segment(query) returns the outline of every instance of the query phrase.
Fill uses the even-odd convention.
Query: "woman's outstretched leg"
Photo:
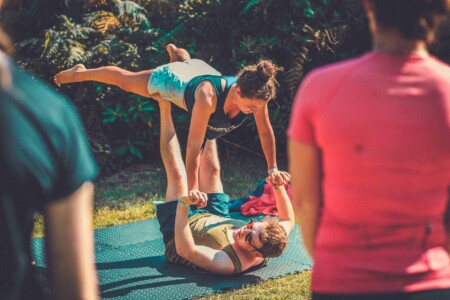
[[[161,124],[160,126],[161,130],[160,135],[160,150],[162,159],[166,172],[167,179],[166,202],[177,200],[183,195],[187,195],[187,179],[185,167],[183,161],[179,144],[174,126],[171,115],[171,102],[162,99],[158,100],[160,108],[160,120]]]
[[[117,86],[125,91],[137,94],[146,97],[153,97],[148,91],[148,84],[149,78],[154,69],[137,72],[128,71],[115,66],[108,66],[90,69],[88,69],[82,64],[78,64],[67,70],[62,71],[55,75],[54,80],[55,84],[59,85],[63,84],[88,81],[94,81]],[[185,49],[176,47],[174,44],[168,44],[166,48],[170,58],[170,62],[182,61],[181,62],[191,59],[190,55]]]
[[[125,70],[115,66],[107,66],[98,68],[88,69],[82,64],[78,64],[70,69],[60,72],[54,77],[54,81],[57,85],[77,82],[94,81],[113,85],[117,86],[125,91],[134,93],[146,97],[151,97],[147,88],[149,78],[153,70],[147,70],[139,72],[133,72]]]

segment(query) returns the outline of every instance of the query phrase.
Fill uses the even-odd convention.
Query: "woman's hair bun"
[[[275,96],[278,84],[275,78],[277,72],[283,69],[282,67],[278,67],[269,60],[261,60],[256,64],[246,66],[238,75],[237,84],[240,88],[242,97],[252,99],[261,99],[268,101],[274,98]]]
[[[283,68],[278,67],[269,60],[262,60],[258,62],[256,69],[257,75],[262,81],[266,82],[268,81],[276,75],[277,71],[281,70]]]

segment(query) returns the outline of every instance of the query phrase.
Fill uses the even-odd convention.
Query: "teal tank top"
[[[195,90],[200,83],[207,80],[213,84],[217,95],[217,101],[216,110],[209,119],[206,134],[206,139],[216,139],[239,127],[250,116],[241,112],[235,117],[230,119],[224,112],[224,103],[232,84],[236,82],[236,77],[207,75],[202,75],[193,78],[186,87],[184,96],[187,109],[191,112],[195,103]],[[226,83],[225,89],[223,91],[222,88],[221,79],[225,79]]]

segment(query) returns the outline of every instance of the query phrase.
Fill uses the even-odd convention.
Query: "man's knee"
[[[182,169],[178,168],[173,168],[172,171],[171,177],[170,177],[174,182],[176,184],[184,184],[186,181],[186,174]]]
[[[208,176],[220,176],[221,168],[219,163],[215,161],[208,161],[204,163],[202,167],[202,173],[204,174],[208,174]]]

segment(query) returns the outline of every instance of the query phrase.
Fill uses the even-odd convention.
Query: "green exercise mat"
[[[303,247],[297,225],[291,234],[288,247],[280,257],[270,260],[266,267],[240,275],[230,276],[221,276],[210,274],[200,274],[187,267],[166,263],[164,256],[164,245],[157,220],[149,218],[149,220],[95,230],[95,236],[96,260],[102,299],[142,299],[165,300],[188,299],[198,296],[221,292],[230,288],[240,288],[245,285],[294,273],[311,268],[311,261]],[[33,239],[33,251],[38,271],[45,272],[43,239]]]

